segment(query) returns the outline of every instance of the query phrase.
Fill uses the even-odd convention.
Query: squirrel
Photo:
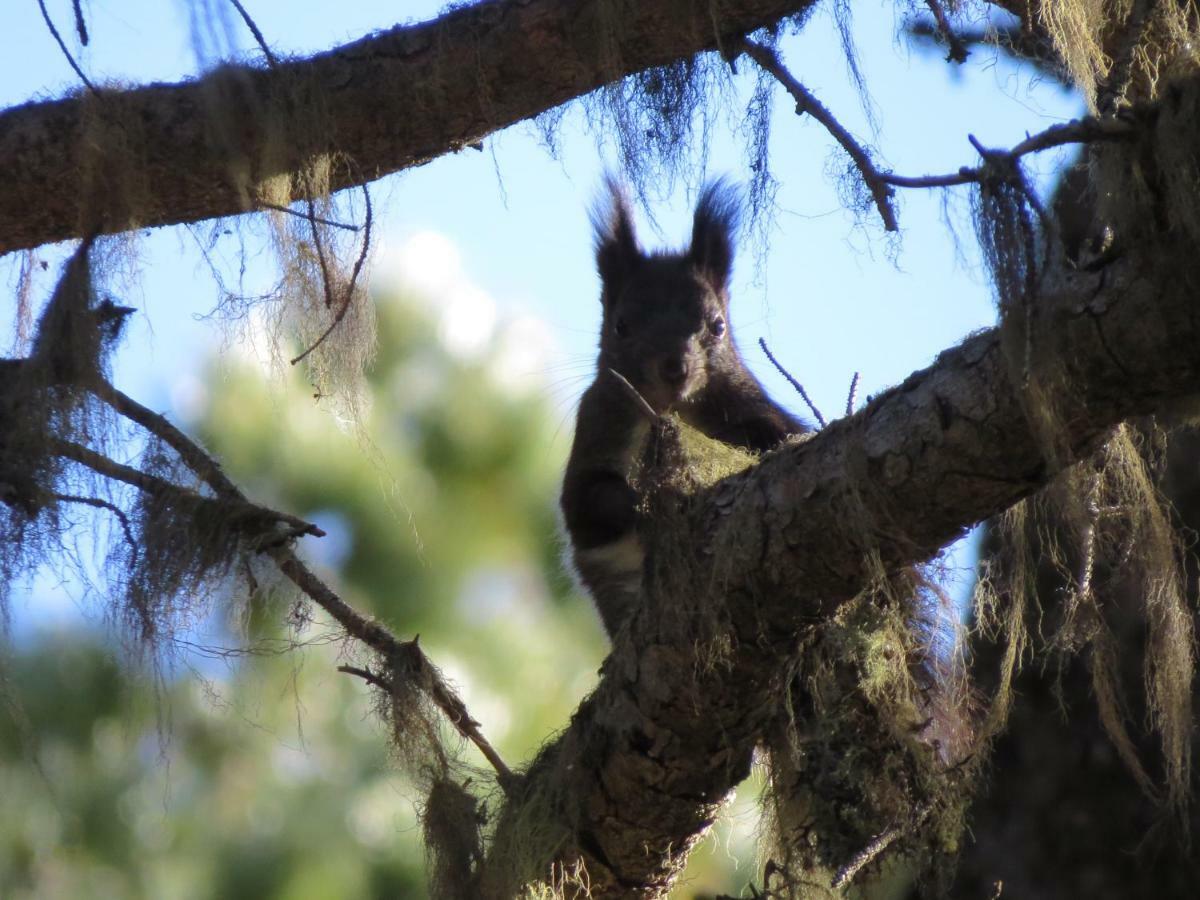
[[[608,636],[615,638],[639,597],[643,556],[637,532],[637,494],[629,480],[649,433],[649,419],[627,390],[630,385],[657,415],[671,413],[709,437],[756,453],[772,449],[788,437],[810,430],[802,421],[771,400],[740,355],[729,326],[730,282],[740,205],[738,191],[720,179],[703,188],[694,215],[690,246],[682,252],[643,253],[636,238],[629,201],[619,185],[611,179],[592,215],[603,311],[596,378],[581,397],[573,442],[564,477],[561,506],[577,575],[595,602]]]

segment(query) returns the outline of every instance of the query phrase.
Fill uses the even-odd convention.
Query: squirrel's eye
[[[626,337],[628,334],[628,328],[627,324],[623,318],[617,318],[614,328],[615,334],[619,337]]]
[[[712,335],[716,337],[720,337],[726,332],[726,325],[725,321],[722,317],[718,316],[710,320],[709,325],[709,329]]]

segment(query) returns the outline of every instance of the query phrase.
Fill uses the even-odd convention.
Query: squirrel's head
[[[619,185],[609,179],[606,195],[593,217],[596,233],[596,258],[602,285],[603,318],[600,341],[600,367],[613,369],[626,378],[660,414],[701,392],[713,374],[738,364],[728,321],[729,299],[728,294],[739,208],[737,192],[723,180],[712,182],[703,189],[695,212],[690,246],[681,252],[645,254],[636,239],[629,202]]]

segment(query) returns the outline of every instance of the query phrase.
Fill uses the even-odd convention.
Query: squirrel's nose
[[[686,381],[688,374],[688,364],[683,358],[669,357],[661,361],[659,367],[660,376],[665,383],[673,387],[678,387]]]

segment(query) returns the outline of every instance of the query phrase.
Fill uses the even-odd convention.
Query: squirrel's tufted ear
[[[701,193],[694,217],[692,240],[688,256],[693,265],[718,293],[727,289],[732,269],[734,250],[734,234],[738,230],[740,218],[740,191],[723,179],[719,179],[708,184]]]
[[[605,193],[593,208],[592,219],[595,232],[596,259],[603,286],[603,296],[606,302],[629,277],[643,259],[634,230],[632,215],[628,199],[622,187],[611,175],[605,178]]]

